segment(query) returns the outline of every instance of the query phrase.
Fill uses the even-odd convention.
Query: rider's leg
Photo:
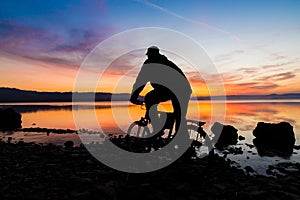
[[[172,99],[171,99],[175,117],[176,121],[175,127],[176,133],[179,129],[181,130],[185,133],[183,134],[182,135],[182,136],[189,139],[188,131],[187,126],[186,117],[188,106],[189,101],[190,97],[189,95],[185,95],[185,96],[178,97],[180,98],[180,103],[176,96],[172,96]]]
[[[149,92],[145,95],[144,103],[145,101],[146,111],[145,118],[150,119],[150,114],[149,114],[151,106],[153,108],[151,109],[156,109],[157,111],[157,104],[161,103],[159,102],[157,96],[159,96],[155,93],[158,93],[154,90],[153,90]]]
[[[161,102],[166,101],[168,100],[162,92],[156,89],[153,90],[146,94],[145,99],[146,112],[145,116],[147,119],[151,119],[151,125],[152,123],[154,133],[158,133],[162,128],[162,126],[159,120],[159,118],[157,110],[157,105]]]

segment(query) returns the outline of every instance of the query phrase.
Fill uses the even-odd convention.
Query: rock
[[[12,137],[8,137],[7,142],[7,143],[11,143],[12,139]]]
[[[67,149],[73,148],[74,144],[74,142],[72,141],[66,141],[64,144],[65,148],[69,148]]]
[[[294,148],[296,150],[300,150],[300,145],[295,145]]]
[[[249,147],[251,149],[255,147],[255,146],[251,144],[245,143],[245,145]]]
[[[22,124],[21,118],[21,114],[15,111],[13,108],[9,107],[10,108],[2,109],[0,107],[0,129],[9,130],[15,129],[17,128],[21,128],[21,122]]]
[[[215,135],[215,138],[217,138],[217,142],[215,141],[213,142],[216,142],[216,146],[230,145],[234,145],[237,144],[238,140],[238,138],[237,129],[230,125],[224,125],[218,122],[215,122],[212,127],[211,130]]]
[[[270,152],[273,154],[285,156],[289,156],[292,154],[295,141],[295,137],[294,133],[293,128],[288,122],[273,123],[269,123],[259,122],[256,127],[253,131],[253,135],[256,137],[253,141],[254,145],[257,147],[259,155],[260,154],[265,155],[270,154]]]
[[[240,134],[238,138],[241,142],[241,140],[245,140],[245,137],[241,135]]]
[[[243,169],[247,170],[245,171],[249,173],[254,173],[255,171],[252,167],[248,166],[247,166]]]

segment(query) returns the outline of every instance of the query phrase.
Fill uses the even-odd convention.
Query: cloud
[[[294,61],[288,61],[290,62],[286,62],[275,64],[265,65],[261,66],[263,69],[276,68],[289,65],[290,64],[292,64],[296,62]]]
[[[100,42],[110,35],[113,29],[110,27],[103,27],[99,29],[101,31],[96,31],[92,29],[77,29],[73,28],[55,32],[50,30],[46,30],[42,28],[36,28],[19,25],[15,23],[6,21],[0,21],[0,50],[27,58],[48,62],[57,64],[72,65],[80,65],[86,55]]]
[[[283,73],[273,74],[268,76],[264,76],[258,79],[258,80],[262,81],[267,80],[272,81],[276,81],[287,80],[295,77],[296,75],[294,73],[290,72],[287,72]]]
[[[274,83],[258,83],[257,85],[253,86],[250,87],[254,89],[260,89],[258,90],[262,89],[264,90],[269,89],[273,89],[279,87],[279,85]]]
[[[291,72],[287,72],[285,73],[281,73],[276,75],[276,80],[285,80],[290,79],[295,77],[296,75]]]
[[[278,111],[274,109],[265,108],[262,108],[258,109],[252,109],[251,112],[256,113],[266,113],[274,115],[278,113]]]
[[[0,21],[0,35],[1,39],[0,42],[1,50],[2,50],[13,53],[25,53],[29,51],[27,50],[34,51],[35,51],[45,44],[41,43],[41,41],[42,41],[51,45],[51,43],[49,43],[50,37],[50,35],[45,32],[41,29],[29,27],[18,25],[12,22],[4,21]],[[54,41],[58,38],[53,38]],[[26,50],[28,51],[23,51]]]
[[[247,83],[237,83],[236,86],[241,87],[252,87],[252,88],[256,86],[258,83],[256,82],[249,82]]]
[[[227,83],[228,82],[233,82],[238,81],[243,79],[243,77],[239,75],[228,73],[224,73],[222,74],[223,82]]]
[[[244,80],[245,82],[240,82],[226,83],[224,84],[228,95],[247,94],[267,94],[272,93],[270,90],[280,87],[278,84],[265,82],[246,82],[248,80]]]
[[[201,74],[198,72],[186,72],[185,74],[190,81],[195,82],[202,83],[200,84],[204,83],[204,81],[202,76],[204,75],[202,74]]]
[[[80,65],[89,52],[100,42],[106,37],[106,32],[105,34],[91,30],[73,30],[75,29],[69,31],[67,35],[68,35],[66,39],[59,43],[56,43],[53,48],[47,49],[43,52],[39,54],[36,54],[28,56],[27,57],[53,63],[58,63],[68,65]]]
[[[89,51],[93,48],[101,41],[105,39],[108,35],[108,33],[106,33],[89,29],[72,29],[67,31],[67,35],[64,42],[56,44],[54,48],[50,50],[59,51],[65,51],[69,52],[80,51]],[[110,32],[111,32],[108,27],[105,31]]]
[[[243,74],[253,74],[258,72],[258,68],[256,67],[247,67],[249,68],[245,67],[243,67],[236,70],[240,72]]]
[[[286,57],[288,56],[279,55],[278,53],[274,53],[270,55],[273,60],[280,60],[288,58]]]

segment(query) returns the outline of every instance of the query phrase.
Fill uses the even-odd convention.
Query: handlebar
[[[143,105],[144,103],[144,101],[136,100],[138,99],[135,100],[131,99],[130,102],[136,105]]]

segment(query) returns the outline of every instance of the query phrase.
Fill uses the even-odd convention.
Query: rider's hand
[[[135,99],[130,99],[130,102],[137,105],[143,105],[143,102],[139,100]]]

